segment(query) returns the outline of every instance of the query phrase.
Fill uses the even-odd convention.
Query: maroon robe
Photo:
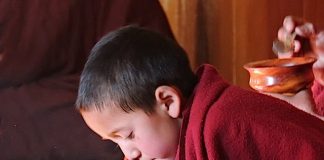
[[[106,33],[121,26],[134,23],[163,33],[172,37],[171,31],[162,8],[157,0],[27,0],[0,0],[0,7],[0,160],[14,159],[29,160],[85,160],[122,159],[122,154],[116,145],[108,141],[103,141],[88,128],[76,110],[74,105],[77,93],[79,76],[87,56],[94,44]]]
[[[205,65],[197,71],[200,79],[191,98],[191,102],[183,112],[184,117],[179,146],[176,159],[182,160],[231,159],[285,159],[283,160],[298,159],[303,160],[307,159],[316,160],[324,159],[324,122],[315,117],[304,112],[283,101],[251,91],[246,90],[230,85],[223,80],[212,66]]]

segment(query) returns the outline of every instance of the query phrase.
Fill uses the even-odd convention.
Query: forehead
[[[113,130],[121,127],[126,125],[126,124],[129,120],[128,116],[130,116],[130,114],[125,112],[122,110],[115,107],[109,107],[111,108],[107,108],[100,110],[81,110],[80,112],[83,118],[86,123],[90,128],[91,129],[102,137],[105,138],[107,133],[112,131]]]
[[[150,116],[148,115],[143,111],[138,109],[138,110],[128,112],[128,113],[117,107],[107,107],[107,108],[100,110],[84,110],[80,111],[81,114],[88,127],[98,134],[100,136],[105,139],[109,139],[107,136],[116,131],[125,130],[129,130],[134,129],[134,127],[138,126],[138,123],[142,123],[145,121],[150,121]]]

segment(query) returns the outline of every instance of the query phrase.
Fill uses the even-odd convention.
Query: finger
[[[317,37],[322,38],[324,38],[324,31],[320,31],[317,35]]]
[[[301,18],[292,16],[289,16],[285,17],[285,18],[283,22],[283,27],[284,27],[286,31],[291,32],[289,33],[293,32],[295,27],[303,24],[304,22],[305,21]]]
[[[297,35],[304,37],[309,37],[315,34],[315,29],[313,24],[311,23],[306,23],[302,25],[295,28],[295,33],[296,31]]]
[[[322,31],[318,33],[315,40],[315,49],[314,49],[317,55],[319,55],[324,56],[324,31]]]
[[[300,42],[296,40],[294,40],[294,45],[293,43],[294,49],[294,53],[296,53],[300,51],[301,47],[302,47]]]
[[[323,47],[324,49],[324,31],[322,31],[318,33],[316,37],[316,45],[319,47]]]
[[[290,32],[294,32],[293,31],[295,27],[295,24],[292,16],[289,16],[285,17],[285,18],[283,22],[283,27],[284,27],[286,31]]]
[[[283,27],[281,27],[278,31],[278,39],[281,41],[286,41],[287,37],[290,36],[291,32],[289,32]]]

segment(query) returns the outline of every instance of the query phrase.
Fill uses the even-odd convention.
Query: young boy
[[[129,159],[179,159],[183,160],[200,159],[320,159],[324,157],[324,122],[294,107],[283,101],[264,95],[238,88],[229,84],[222,79],[211,65],[204,65],[199,68],[196,74],[192,72],[185,51],[175,42],[154,32],[132,26],[128,26],[115,31],[102,38],[94,47],[82,73],[76,105],[87,125],[103,139],[111,140],[118,144],[125,155]]]

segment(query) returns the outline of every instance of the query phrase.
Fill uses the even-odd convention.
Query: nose
[[[138,149],[133,145],[129,143],[125,144],[119,144],[120,147],[125,156],[128,160],[135,160],[140,158],[141,157],[141,153],[139,149]]]
[[[130,159],[135,159],[133,160],[138,159],[141,157],[141,153],[137,150],[132,150],[134,151],[131,151]]]

